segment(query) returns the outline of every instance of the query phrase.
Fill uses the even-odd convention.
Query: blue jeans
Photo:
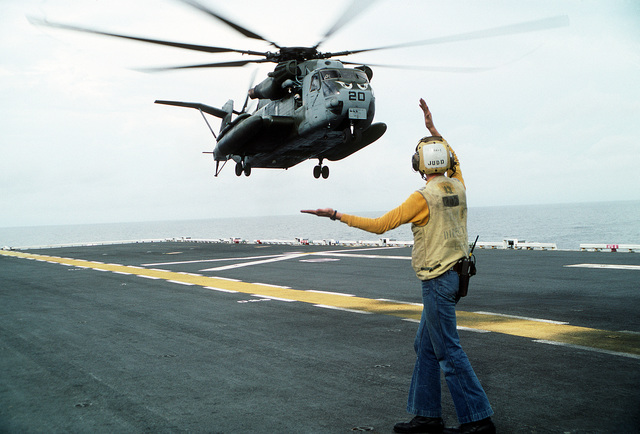
[[[493,413],[487,397],[471,366],[467,356],[460,345],[456,324],[455,306],[457,302],[456,295],[458,287],[458,275],[454,270],[449,270],[441,276],[422,282],[423,310],[421,319],[414,344],[417,356],[409,393],[407,411],[412,414],[428,417],[442,417],[441,400],[441,384],[440,369],[444,372],[446,382],[454,403],[459,423],[468,423],[490,417]]]

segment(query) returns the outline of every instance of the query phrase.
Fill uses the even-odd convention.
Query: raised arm
[[[419,105],[422,110],[424,114],[425,125],[428,130],[432,136],[438,136],[442,137],[435,127],[433,120],[432,115],[424,99],[420,97]]]

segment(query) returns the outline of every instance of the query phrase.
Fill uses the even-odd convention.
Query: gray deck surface
[[[414,361],[413,341],[420,300],[420,287],[410,267],[410,248],[361,249],[332,246],[237,245],[182,243],[150,243],[34,250],[30,259],[0,254],[0,432],[149,432],[304,433],[391,432],[395,423],[412,418],[404,409]],[[640,433],[640,255],[633,253],[477,250],[478,274],[472,279],[470,294],[458,304],[461,342],[494,407],[497,430],[502,433]],[[458,425],[453,406],[443,381],[443,412],[447,425]],[[187,284],[198,275],[242,280],[220,281],[217,288],[242,292],[220,292],[212,282]],[[353,309],[338,306],[346,297],[309,290],[353,294]],[[379,299],[393,299],[408,307],[396,314]],[[627,268],[566,267],[577,264],[632,265]],[[98,263],[72,262],[69,258],[117,265],[106,271]],[[170,278],[152,276],[148,270],[168,270]],[[273,294],[279,289],[269,285],[285,286],[282,298]],[[319,296],[318,302],[305,301],[310,293]],[[51,256],[66,258],[42,262]],[[550,333],[544,337],[526,335]]]

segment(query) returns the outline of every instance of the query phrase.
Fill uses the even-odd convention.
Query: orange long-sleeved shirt
[[[429,220],[429,207],[423,195],[418,190],[409,196],[401,205],[378,218],[367,218],[343,213],[340,220],[351,227],[355,227],[372,233],[381,234],[396,228],[405,223],[412,223],[422,227],[427,224]],[[448,171],[447,175],[460,181],[464,184],[464,180],[461,173],[459,161],[454,151],[452,150],[454,161],[454,169]]]

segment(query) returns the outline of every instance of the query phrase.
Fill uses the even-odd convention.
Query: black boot
[[[397,423],[394,427],[394,433],[443,433],[444,425],[442,418],[433,418],[420,416],[416,416],[409,422]]]
[[[475,433],[480,434],[496,434],[496,429],[490,417],[479,421],[467,423],[461,425],[457,428],[448,428],[444,429],[443,433],[448,434],[460,433],[461,434],[471,434]]]

